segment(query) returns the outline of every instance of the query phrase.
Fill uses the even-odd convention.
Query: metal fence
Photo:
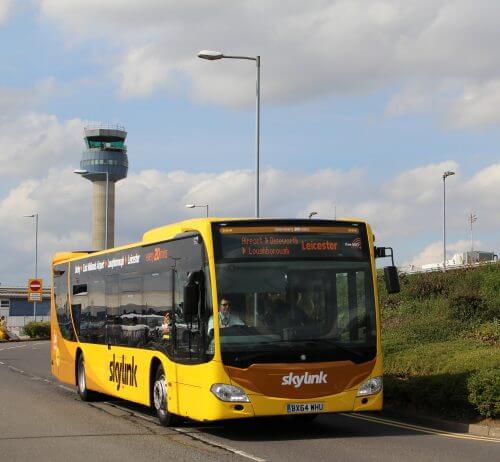
[[[447,265],[445,269],[442,265],[431,268],[421,269],[423,268],[414,268],[402,267],[398,268],[400,273],[412,274],[421,273],[442,272],[446,270],[449,271],[463,269],[472,268],[482,266],[493,265],[498,263],[498,260],[493,260],[491,261],[487,261],[470,263],[459,265]]]

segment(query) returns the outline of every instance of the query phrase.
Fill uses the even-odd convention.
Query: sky
[[[287,0],[249,0],[242,2],[227,0],[0,0],[0,284],[23,284],[34,272],[35,223],[24,215],[39,213],[39,273],[48,278],[51,256],[58,251],[91,247],[91,183],[74,174],[84,148],[82,127],[93,121],[126,126],[129,163],[129,177],[117,184],[116,244],[138,241],[146,229],[203,214],[205,209],[185,209],[187,203],[208,203],[213,216],[252,216],[254,209],[255,115],[255,64],[251,61],[221,60],[212,62],[197,58],[198,50],[211,49],[234,55],[261,55],[261,216],[266,217],[305,217],[314,210],[319,218],[356,217],[370,221],[378,244],[394,247],[397,265],[434,263],[442,260],[442,173],[448,169],[457,173],[447,179],[447,236],[449,256],[470,248],[468,214],[479,217],[474,225],[474,249],[500,251],[500,56],[498,52],[500,3],[492,0],[373,0]]]

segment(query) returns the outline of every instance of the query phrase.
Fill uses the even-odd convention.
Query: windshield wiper
[[[329,345],[334,347],[340,351],[342,351],[356,358],[361,362],[365,360],[365,355],[356,351],[341,345],[333,340],[329,339],[318,339],[300,339],[301,342],[308,343],[312,343],[317,346],[326,343]]]

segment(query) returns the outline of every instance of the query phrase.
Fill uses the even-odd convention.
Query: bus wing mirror
[[[187,321],[198,314],[198,312],[201,296],[201,289],[203,285],[203,271],[196,271],[190,273],[187,281],[183,289],[183,293],[184,295],[182,308],[184,319]]]
[[[397,268],[394,264],[394,253],[392,247],[375,247],[375,258],[383,258],[390,257],[392,264],[391,266],[384,267],[384,274],[386,287],[388,294],[400,293],[400,286],[399,277],[398,273]]]
[[[398,272],[396,266],[388,266],[384,268],[384,275],[386,287],[388,294],[400,293],[400,285]]]

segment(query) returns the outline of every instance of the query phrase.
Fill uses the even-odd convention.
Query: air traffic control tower
[[[92,231],[92,244],[93,250],[98,250],[114,247],[115,199],[115,183],[127,177],[128,165],[127,149],[124,143],[127,135],[124,127],[118,126],[94,125],[85,127],[84,132],[84,137],[87,149],[83,154],[80,163],[80,170],[75,171],[93,183],[93,208]]]

